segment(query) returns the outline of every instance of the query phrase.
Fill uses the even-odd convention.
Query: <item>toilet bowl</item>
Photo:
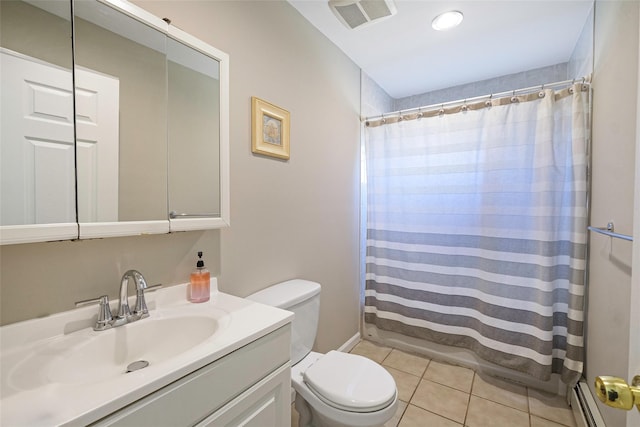
[[[394,416],[398,403],[398,394],[394,379],[382,366],[362,356],[334,351],[323,354],[310,351],[316,335],[319,316],[320,284],[305,280],[296,279],[274,285],[247,297],[248,299],[294,312],[295,316],[292,325],[291,361],[292,365],[292,387],[295,392],[295,407],[299,414],[299,427],[368,427],[381,426]]]
[[[308,354],[302,361],[292,367],[292,386],[296,393],[295,407],[300,415],[300,426],[344,427],[359,426],[364,427],[381,426],[395,415],[398,403],[398,395],[393,377],[381,366],[364,357],[335,351],[331,351],[325,355],[313,352]]]

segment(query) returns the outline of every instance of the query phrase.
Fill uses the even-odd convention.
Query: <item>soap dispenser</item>
[[[191,273],[190,277],[189,296],[189,301],[195,303],[199,303],[208,301],[210,297],[210,272],[205,267],[202,258],[203,253],[199,250],[198,255],[198,259],[195,271]]]

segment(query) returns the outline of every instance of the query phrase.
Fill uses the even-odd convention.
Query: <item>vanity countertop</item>
[[[0,327],[0,369],[1,379],[0,402],[0,424],[8,426],[30,426],[87,425],[149,394],[291,322],[293,313],[219,292],[212,277],[212,293],[209,302],[194,304],[186,300],[187,284],[161,289],[147,295],[150,317],[130,324],[99,332],[93,331],[92,326],[96,318],[97,306],[92,306]],[[141,354],[149,363],[149,367],[125,374],[127,365]],[[168,335],[148,342],[139,330],[154,336],[166,329]],[[191,344],[190,339],[197,340],[197,344]],[[181,325],[190,330],[180,330]],[[127,345],[132,353],[127,355]],[[159,354],[165,355],[154,361]],[[104,345],[108,340],[112,345]]]

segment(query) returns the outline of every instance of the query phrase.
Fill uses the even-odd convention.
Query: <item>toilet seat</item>
[[[361,356],[335,351],[331,351],[318,359],[303,372],[303,381],[315,395],[326,404],[341,410],[361,413],[378,411],[392,404],[396,397],[396,388],[394,379],[384,368],[367,358]]]

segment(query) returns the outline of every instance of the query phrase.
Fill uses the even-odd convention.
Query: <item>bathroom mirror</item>
[[[108,4],[95,1],[74,1],[74,37],[78,210],[81,238],[126,234],[132,226],[142,227],[144,232],[168,232],[167,207],[167,70],[165,22],[152,16],[143,22]]]
[[[217,140],[210,137],[219,134],[219,69],[218,62],[173,39],[168,39],[168,93],[169,113],[168,118],[169,184],[169,214],[175,218],[194,217],[220,216],[219,183],[219,169],[210,167],[211,163],[217,164],[219,160],[219,145]]]
[[[2,96],[2,156],[0,244],[132,235],[225,227],[229,225],[228,136],[228,55],[124,0],[17,0],[1,2]]]
[[[73,99],[71,6],[68,0],[15,1],[0,1],[0,71],[1,77],[0,100],[1,123],[0,130],[0,238],[3,243],[19,243],[33,241],[77,238],[75,195]]]
[[[210,228],[228,225],[228,216],[223,216],[223,186],[228,184],[223,145],[228,144],[228,130],[222,116],[228,105],[227,55],[126,1],[74,1],[75,48],[78,214],[81,238],[99,237]]]
[[[167,43],[168,73],[168,102],[169,106],[168,131],[169,172],[168,177],[168,204],[172,232],[201,228],[213,228],[228,225],[229,219],[228,184],[228,108],[221,107],[228,104],[228,60],[219,60],[227,56],[174,27],[170,27]]]

